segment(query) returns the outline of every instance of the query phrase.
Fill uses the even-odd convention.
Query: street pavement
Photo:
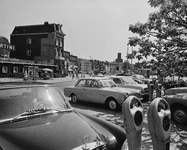
[[[73,80],[77,80],[77,78],[73,78],[72,80],[72,77],[68,76],[64,77],[56,78],[46,80],[40,79],[36,81],[48,83],[53,83],[64,82]],[[0,78],[0,82],[14,82],[23,81],[23,79],[19,78]]]

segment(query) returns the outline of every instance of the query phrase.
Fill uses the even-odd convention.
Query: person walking
[[[78,80],[78,69],[76,72],[76,77]]]
[[[72,73],[72,79],[74,79],[74,70]]]

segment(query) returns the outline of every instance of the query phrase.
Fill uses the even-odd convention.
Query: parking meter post
[[[161,84],[159,84],[156,80],[155,84],[156,96],[157,97],[161,97]]]
[[[166,100],[165,100],[162,98],[155,98],[151,103],[148,110],[148,115],[149,131],[152,139],[153,147],[154,150],[169,150],[170,148],[170,141],[169,143],[171,132],[171,121],[170,123],[171,118],[171,114],[170,107]]]
[[[134,96],[129,96],[124,102],[122,108],[122,112],[124,119],[124,126],[126,131],[127,137],[128,149],[131,150],[140,150],[141,148],[141,138],[143,119],[143,110],[141,101],[136,97]]]
[[[147,87],[148,85],[149,98],[150,102],[151,101],[153,100],[153,96],[154,86],[152,83],[148,82]]]

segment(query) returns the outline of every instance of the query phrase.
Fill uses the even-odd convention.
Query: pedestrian
[[[78,80],[78,71],[76,71],[76,77]]]
[[[24,81],[28,81],[28,75],[26,70],[24,73]]]
[[[74,70],[72,73],[72,79],[74,79]]]

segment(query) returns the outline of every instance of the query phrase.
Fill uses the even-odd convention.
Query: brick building
[[[10,57],[13,58],[31,60],[37,63],[41,61],[45,62],[58,67],[54,68],[56,72],[61,71],[64,69],[65,65],[65,60],[63,55],[64,47],[64,37],[65,35],[62,30],[62,25],[60,24],[54,24],[56,23],[49,24],[48,22],[44,22],[44,24],[35,25],[17,26],[14,29],[10,37],[10,43],[16,46],[16,50],[10,53]]]

